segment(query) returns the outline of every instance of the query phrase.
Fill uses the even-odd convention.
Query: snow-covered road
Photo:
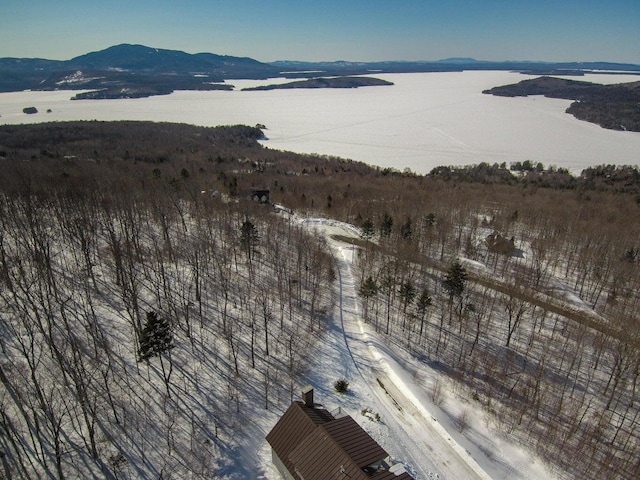
[[[369,395],[369,402],[377,406],[393,440],[395,449],[407,464],[407,470],[417,479],[491,479],[466,451],[455,442],[422,404],[411,390],[409,382],[413,383],[392,353],[371,333],[366,331],[360,313],[355,280],[351,270],[353,251],[349,248],[333,242],[332,248],[338,269],[339,316],[343,331],[344,343],[355,370],[367,387]]]
[[[334,316],[334,323],[322,350],[327,353],[327,368],[322,370],[338,371],[350,382],[352,393],[341,400],[342,407],[358,421],[391,455],[394,460],[404,464],[408,472],[417,480],[448,479],[481,479],[486,480],[491,479],[465,450],[456,443],[425,406],[428,402],[425,390],[415,383],[413,376],[391,349],[387,348],[374,331],[364,323],[360,302],[357,292],[357,283],[352,270],[352,263],[356,253],[353,246],[332,239],[332,235],[357,237],[359,232],[351,225],[327,219],[304,219],[302,223],[326,237],[332,252],[337,269],[336,296],[338,300]],[[362,415],[363,405],[372,412],[372,416],[379,415],[380,421],[369,421]]]

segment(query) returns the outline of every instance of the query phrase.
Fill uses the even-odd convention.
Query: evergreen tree
[[[374,279],[370,275],[362,285],[360,289],[360,295],[364,298],[368,298],[372,297],[376,295],[378,290],[378,287]]]
[[[423,289],[417,301],[416,307],[419,315],[424,316],[424,315],[429,307],[432,306],[432,299],[427,288],[423,288]]]
[[[378,286],[375,280],[370,276],[363,282],[359,290],[360,295],[364,300],[364,313],[365,321],[368,321],[368,313],[369,299],[373,297],[377,294],[378,290]]]
[[[447,272],[447,273],[443,282],[443,286],[450,298],[463,296],[462,295],[464,291],[467,277],[467,274],[464,268],[457,259],[455,260]]]
[[[252,222],[247,219],[243,223],[241,227],[240,238],[241,247],[245,252],[250,263],[251,263],[255,249],[258,243],[259,239],[259,235],[257,230],[255,226]]]
[[[427,288],[425,287],[422,291],[416,303],[416,307],[418,315],[420,319],[420,326],[419,337],[421,341],[423,333],[424,328],[424,324],[425,316],[429,307],[432,306],[433,302],[431,297]]]
[[[382,237],[388,237],[390,236],[392,232],[393,222],[393,218],[386,212],[385,211],[383,218],[382,223],[381,221],[380,232]]]
[[[374,235],[375,231],[374,230],[374,225],[371,219],[370,218],[366,218],[362,223],[361,228],[361,237],[366,240],[370,240]]]
[[[430,213],[426,215],[425,220],[427,226],[431,227],[435,225],[436,219],[435,215],[434,213]]]
[[[165,318],[159,317],[155,311],[149,311],[146,315],[146,321],[140,336],[140,347],[138,352],[140,361],[147,360],[152,357],[158,356],[162,353],[170,350],[174,348],[173,339],[173,334],[169,323]]]
[[[409,279],[400,286],[398,292],[403,302],[403,312],[406,313],[407,308],[413,301],[417,293],[416,287],[414,286],[412,281]]]
[[[413,233],[412,228],[412,223],[410,218],[407,218],[406,222],[402,225],[401,230],[401,235],[403,239],[407,240],[411,239]]]

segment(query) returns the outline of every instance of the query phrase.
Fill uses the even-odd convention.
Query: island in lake
[[[244,91],[259,91],[281,89],[312,88],[355,88],[369,86],[386,86],[393,85],[393,83],[381,79],[368,77],[356,77],[348,76],[346,77],[318,78],[314,78],[281,84],[275,84],[252,87],[241,89]]]

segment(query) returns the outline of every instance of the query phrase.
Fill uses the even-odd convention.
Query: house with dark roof
[[[251,199],[256,202],[260,204],[270,204],[270,190],[266,189],[253,189],[251,192]]]
[[[413,480],[400,464],[392,465],[389,454],[349,416],[336,417],[320,405],[314,403],[312,386],[308,386],[303,390],[302,401],[294,401],[269,433],[266,438],[272,449],[273,462],[285,480]]]

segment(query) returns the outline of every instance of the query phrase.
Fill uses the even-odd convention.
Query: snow
[[[331,411],[338,409],[352,417],[409,473],[417,480],[468,479],[554,479],[541,462],[492,428],[481,408],[470,403],[455,393],[454,388],[445,388],[444,401],[439,408],[429,398],[429,387],[436,381],[451,385],[439,372],[385,345],[383,339],[364,323],[360,315],[361,309],[355,286],[356,282],[351,270],[355,246],[331,239],[332,234],[357,238],[357,229],[351,225],[327,219],[298,219],[307,227],[327,237],[338,268],[337,295],[339,299],[334,316],[325,333],[322,346],[315,352],[311,363],[315,366],[302,383],[310,382],[317,391],[315,398]],[[330,387],[339,378],[348,379],[351,391],[344,395],[336,394]],[[469,426],[461,433],[455,429],[455,419],[463,412],[467,413]],[[275,468],[267,466],[264,479],[279,480],[279,475]],[[262,449],[263,461],[270,462],[268,446]]]
[[[500,430],[467,390],[422,359],[413,357],[403,348],[391,345],[390,336],[378,334],[363,322],[353,259],[357,259],[355,243],[336,241],[332,236],[360,238],[357,227],[329,219],[297,217],[281,207],[284,218],[328,239],[336,268],[332,305],[320,331],[314,331],[314,341],[298,353],[310,352],[304,363],[309,365],[308,373],[294,379],[298,387],[311,382],[318,393],[314,396],[331,411],[339,410],[350,415],[389,452],[393,460],[418,480],[469,479],[537,479],[554,478],[535,457],[517,445],[509,435]],[[126,385],[117,380],[109,385],[114,394],[127,392],[132,380],[141,394],[129,396],[130,408],[122,409],[128,432],[116,442],[100,442],[100,452],[114,465],[121,465],[123,478],[156,478],[165,473],[176,478],[186,470],[204,477],[215,471],[215,478],[277,480],[279,475],[271,463],[270,450],[265,438],[289,403],[289,399],[275,383],[287,384],[288,377],[273,377],[263,400],[260,370],[273,362],[281,362],[275,355],[259,362],[257,370],[245,378],[232,376],[232,357],[221,354],[227,339],[218,337],[206,326],[194,327],[188,339],[178,330],[177,348],[173,350],[172,397],[164,396],[162,363],[139,364],[133,359],[135,348],[131,351],[133,328],[124,309],[114,315],[113,306],[96,303],[96,318],[109,318],[121,326],[112,333],[113,358],[126,360],[113,373],[126,380]],[[177,264],[167,263],[170,292],[188,286],[189,271]],[[331,386],[341,377],[350,382],[350,391],[344,395],[337,394]],[[433,400],[430,394],[438,383],[443,387],[442,402]],[[90,477],[90,466],[74,465],[80,476]],[[237,342],[250,333],[239,325],[234,331]],[[456,422],[465,415],[468,427],[456,431]],[[464,263],[477,271],[482,272],[482,263]],[[242,310],[242,305],[229,305],[230,314]],[[281,334],[296,338],[305,334],[298,331]],[[12,360],[4,364],[19,372]],[[62,244],[54,256],[63,256]],[[106,298],[116,295],[106,288]],[[108,271],[97,268],[97,274]],[[187,464],[194,469],[181,468]]]
[[[406,160],[415,171],[429,171],[431,164],[530,159],[572,168],[591,162],[637,163],[640,135],[627,132],[613,132],[576,120],[562,112],[568,102],[540,98],[504,99],[478,94],[484,88],[520,80],[523,76],[505,72],[467,72],[463,74],[421,74],[380,76],[395,82],[397,87],[340,91],[206,92],[178,92],[170,96],[133,100],[95,101],[69,101],[70,92],[27,92],[0,94],[0,123],[81,119],[142,119],[180,121],[210,125],[229,123],[267,123],[270,147],[316,151],[363,159],[384,166],[403,168]],[[457,385],[437,370],[392,347],[363,322],[352,269],[355,246],[330,240],[339,275],[335,293],[339,302],[325,329],[323,343],[313,352],[312,369],[299,383],[312,383],[317,391],[316,398],[330,410],[338,408],[355,418],[415,479],[542,479],[554,477],[539,460],[494,427],[482,408],[461,393]],[[242,433],[232,440],[240,442],[235,457],[246,460],[247,471],[220,469],[226,476],[275,480],[281,478],[271,463],[270,449],[264,437],[277,421],[279,412],[266,411],[257,404],[250,416],[256,423],[242,426]],[[323,235],[360,236],[357,227],[328,219],[296,219]],[[562,300],[589,309],[565,284],[557,284],[565,293]],[[350,383],[350,392],[340,396],[332,389],[333,381],[345,377]],[[443,402],[436,405],[428,394],[436,383],[444,385]],[[182,380],[197,383],[197,376],[209,377],[186,364]],[[32,104],[41,110],[51,108],[52,114],[22,115],[24,106]],[[464,260],[466,266],[481,274],[488,271],[482,263]],[[469,426],[461,432],[456,430],[455,421],[466,412]],[[261,472],[250,470],[257,456]],[[563,160],[550,163],[544,155]],[[237,87],[250,86],[248,82],[235,82]],[[626,81],[620,76],[613,76],[616,82]],[[599,76],[591,80],[603,81],[607,78]]]
[[[93,80],[99,79],[103,77],[86,77],[82,71],[78,70],[78,71],[65,77],[56,83],[56,85],[75,84],[87,83]]]
[[[564,113],[571,101],[539,97],[507,98],[481,94],[484,89],[520,81],[533,76],[501,71],[404,74],[380,74],[376,77],[395,83],[391,86],[351,89],[303,89],[241,92],[244,87],[289,82],[285,78],[262,80],[234,80],[235,91],[178,91],[170,95],[138,99],[70,101],[77,91],[0,93],[0,122],[9,124],[65,120],[143,120],[183,122],[207,126],[234,124],[267,125],[265,145],[270,148],[344,157],[379,166],[426,173],[438,165],[460,165],[484,162],[497,163],[529,160],[567,168],[576,174],[588,166],[606,163],[637,164],[640,147],[640,133],[607,130]],[[619,83],[639,80],[635,75],[588,74],[581,77],[566,77],[602,83]],[[34,104],[41,112],[51,108],[49,114],[25,115],[21,109]]]

